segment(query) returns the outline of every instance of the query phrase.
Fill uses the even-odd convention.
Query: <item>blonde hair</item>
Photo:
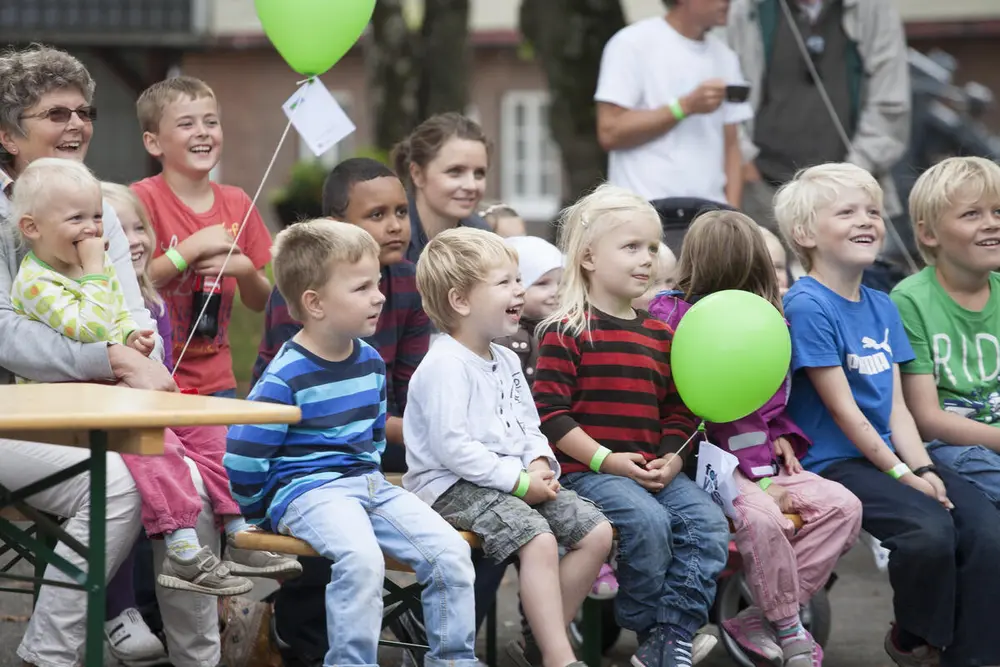
[[[662,226],[657,212],[646,200],[629,190],[605,183],[564,210],[560,218],[561,235],[560,248],[567,257],[559,290],[560,306],[539,324],[539,330],[554,324],[558,326],[559,331],[576,337],[589,328],[591,309],[589,302],[589,280],[581,265],[587,254],[598,241],[614,231],[623,224],[638,218],[645,218],[659,230],[659,235],[662,241]]]
[[[320,289],[328,280],[336,264],[355,264],[365,257],[378,258],[380,251],[378,244],[368,232],[356,225],[324,219],[315,219],[294,224],[281,231],[276,237],[272,249],[272,267],[276,285],[286,302],[289,313],[295,320],[303,322],[301,299],[305,292]]]
[[[140,222],[143,230],[150,241],[150,254],[156,247],[156,235],[145,207],[133,191],[126,186],[120,184],[108,182],[101,182],[101,188],[104,199],[113,206],[121,219],[121,212],[125,207],[129,207],[134,211]],[[163,302],[154,285],[148,271],[148,261],[143,270],[136,275],[142,296],[146,303],[161,306]]]
[[[416,284],[422,298],[424,311],[439,330],[450,333],[455,329],[458,323],[458,318],[450,303],[449,294],[453,290],[465,296],[477,284],[484,281],[490,271],[507,263],[518,265],[518,254],[497,235],[487,231],[468,227],[460,227],[443,231],[432,239],[419,257],[416,267]]]
[[[73,187],[82,189],[91,188],[100,196],[100,182],[82,162],[63,158],[39,158],[29,164],[14,183],[10,220],[17,226],[24,217],[36,215],[39,208],[56,197],[54,193],[61,188]]]
[[[924,172],[916,181],[909,195],[909,209],[916,242],[921,256],[928,265],[934,265],[936,260],[936,249],[921,243],[917,227],[921,221],[933,233],[948,210],[955,206],[974,203],[988,196],[992,198],[994,204],[1000,203],[1000,165],[991,160],[978,157],[950,157],[936,164]]]
[[[797,242],[796,237],[815,235],[818,210],[835,203],[845,190],[857,189],[866,193],[881,211],[883,207],[883,192],[877,181],[868,171],[849,163],[827,163],[798,171],[793,180],[780,187],[774,198],[774,214],[782,236],[792,249],[806,271],[811,270],[812,262],[807,250]]]
[[[675,276],[676,287],[684,293],[686,300],[725,290],[743,290],[764,298],[782,312],[782,302],[775,272],[762,229],[749,217],[739,212],[724,210],[716,210],[699,215],[691,224],[685,235]]]
[[[136,103],[137,114],[140,125],[143,132],[158,133],[161,120],[167,106],[182,97],[189,97],[196,100],[207,97],[217,99],[211,87],[202,80],[188,76],[177,76],[160,81],[147,88],[139,97]]]

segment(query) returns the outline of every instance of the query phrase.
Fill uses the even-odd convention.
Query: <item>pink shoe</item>
[[[766,664],[780,667],[784,661],[783,652],[778,643],[773,629],[757,606],[746,608],[736,616],[723,622],[723,628],[744,651],[763,660]]]
[[[588,597],[597,600],[606,600],[613,599],[617,595],[619,587],[616,577],[613,570],[610,565],[604,564],[601,568]]]

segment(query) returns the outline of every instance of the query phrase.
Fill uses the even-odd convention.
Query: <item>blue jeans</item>
[[[227,389],[212,393],[211,396],[215,397],[226,398],[236,398],[236,388],[232,389]]]
[[[474,575],[469,546],[462,537],[425,503],[406,491],[387,482],[381,472],[329,482],[294,499],[279,523],[278,531],[306,541],[323,556],[332,561],[330,582],[326,589],[327,632],[330,646],[323,663],[327,667],[376,667],[383,605],[384,554],[412,567],[423,588],[422,600],[430,650],[424,663],[429,667],[477,667],[474,651],[475,632]]]
[[[948,466],[972,484],[990,500],[996,507],[1000,508],[1000,454],[981,445],[969,446],[952,445],[936,440],[927,445],[927,449],[936,463]]]
[[[706,623],[716,590],[716,579],[726,565],[730,535],[727,521],[721,510],[702,489],[681,472],[663,491],[651,494],[631,479],[612,475],[584,472],[565,475],[561,480],[564,486],[595,502],[617,529],[619,540],[618,573],[619,591],[614,605],[619,626],[638,632],[645,632],[656,624],[673,624],[693,633]]]

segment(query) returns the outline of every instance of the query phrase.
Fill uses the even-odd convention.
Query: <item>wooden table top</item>
[[[90,429],[106,430],[149,429],[184,426],[279,423],[296,423],[302,418],[298,407],[231,399],[141,390],[120,386],[68,383],[48,384],[0,385],[0,432],[16,431],[21,432]]]

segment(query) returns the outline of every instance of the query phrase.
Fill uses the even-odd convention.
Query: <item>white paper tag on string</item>
[[[317,157],[323,155],[343,139],[355,131],[356,127],[343,110],[330,92],[320,80],[313,79],[303,84],[283,105],[283,110],[301,137]]]

